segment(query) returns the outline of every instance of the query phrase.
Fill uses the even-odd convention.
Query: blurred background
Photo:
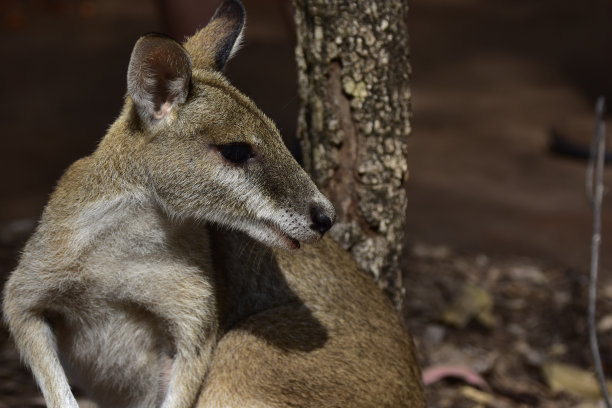
[[[609,0],[565,1],[544,0],[524,2],[508,0],[412,0],[410,17],[413,76],[413,136],[410,157],[411,171],[408,237],[470,250],[546,257],[578,268],[588,260],[589,208],[584,198],[584,161],[551,154],[550,134],[558,134],[587,148],[593,129],[593,105],[597,95],[612,95],[612,4]],[[126,87],[126,69],[132,47],[137,37],[149,31],[169,32],[182,39],[190,26],[204,25],[218,2],[203,2],[184,24],[159,1],[149,0],[21,0],[0,0],[2,53],[0,115],[0,221],[38,217],[56,180],[70,163],[92,151],[119,112]],[[283,0],[245,1],[248,17],[245,46],[227,68],[230,79],[276,121],[291,146],[295,144],[295,120],[298,105],[293,54],[294,38],[290,5]],[[608,230],[612,232],[612,219],[604,216]],[[604,240],[608,252],[612,253],[612,240]],[[612,200],[606,200],[607,213],[612,207]],[[609,268],[612,259],[603,259]]]
[[[586,159],[579,157],[588,149],[593,131],[595,98],[604,94],[612,105],[612,0],[559,1],[555,0],[412,0],[410,13],[413,108],[406,257],[403,262],[408,295],[404,310],[407,323],[415,332],[424,364],[460,364],[477,372],[491,383],[495,406],[579,406],[584,396],[558,396],[546,375],[545,363],[554,360],[590,369],[584,310],[592,224],[590,207],[585,196]],[[204,1],[185,17],[159,0],[0,0],[0,275],[3,280],[15,264],[18,250],[32,229],[57,179],[73,161],[92,152],[121,109],[126,87],[126,72],[132,45],[145,32],[169,32],[180,40],[196,26],[206,24],[218,1]],[[228,65],[229,80],[253,99],[277,123],[292,150],[298,151],[295,135],[298,104],[293,49],[295,41],[291,4],[283,0],[244,0],[248,15],[244,48]],[[601,331],[605,367],[612,370],[612,197],[604,198],[600,311],[610,321]],[[471,316],[459,328],[443,318],[450,299],[465,289],[465,282],[477,282],[489,300],[494,323]],[[14,352],[4,339],[5,372],[0,371],[0,406],[18,406],[19,385],[27,382],[36,393],[27,373],[14,374]],[[432,384],[437,406],[473,406],[474,401],[451,383]],[[525,358],[522,367],[502,366],[508,346]],[[576,147],[570,155],[559,153],[550,145],[560,138]],[[507,279],[522,286],[514,295],[504,292]],[[510,373],[519,379],[516,384],[503,383]],[[604,171],[608,186],[612,185],[612,169]],[[503,302],[522,298],[524,306]],[[527,315],[537,320],[527,327]]]

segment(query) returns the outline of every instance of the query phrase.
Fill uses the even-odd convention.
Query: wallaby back
[[[223,297],[224,323],[229,329],[218,344],[208,377],[197,407],[425,407],[425,403],[419,369],[411,339],[390,303],[372,281],[337,243],[327,238],[294,252],[270,250],[240,234],[224,231],[213,235],[213,257],[217,270],[221,272],[218,284]]]

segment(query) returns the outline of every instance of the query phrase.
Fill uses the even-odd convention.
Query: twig
[[[596,123],[589,163],[587,169],[587,177],[586,182],[587,194],[593,209],[593,231],[591,247],[591,259],[588,312],[589,338],[597,376],[606,408],[612,408],[607,388],[598,345],[596,329],[596,295],[599,260],[599,251],[601,240],[601,209],[603,197],[603,173],[606,135],[605,124],[603,117],[605,109],[605,97],[599,97],[596,104]]]

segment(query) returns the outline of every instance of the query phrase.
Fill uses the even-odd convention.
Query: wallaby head
[[[300,241],[313,242],[331,227],[335,217],[333,206],[318,190],[309,177],[290,154],[273,122],[258,109],[253,102],[230,84],[221,71],[239,43],[245,20],[244,8],[238,0],[224,2],[208,24],[182,45],[167,36],[149,34],[139,39],[133,50],[128,71],[128,95],[125,113],[130,136],[141,140],[137,154],[145,181],[164,210],[172,217],[202,220],[241,230],[267,244],[293,249],[298,248]]]

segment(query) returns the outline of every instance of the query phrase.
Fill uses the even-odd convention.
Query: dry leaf
[[[612,329],[612,314],[608,314],[608,315],[603,316],[600,320],[597,326],[598,331],[603,332],[604,332],[608,331]]]
[[[443,321],[449,325],[464,329],[473,317],[480,323],[488,328],[492,328],[496,322],[492,312],[493,308],[493,301],[491,295],[484,289],[470,283],[466,283],[459,294],[454,300],[450,307],[444,312],[442,317]]]
[[[425,385],[429,385],[446,378],[458,378],[469,384],[485,389],[489,389],[487,382],[476,372],[469,367],[465,366],[445,365],[437,365],[428,367],[423,370],[423,381]]]
[[[550,388],[556,392],[567,392],[586,399],[601,399],[600,389],[594,373],[577,367],[561,363],[553,363],[546,364],[542,367],[545,378]],[[608,391],[612,390],[612,382],[608,380],[607,385]]]
[[[481,404],[490,405],[494,403],[495,399],[492,395],[483,391],[467,386],[461,387],[461,394],[465,397],[477,403]]]

